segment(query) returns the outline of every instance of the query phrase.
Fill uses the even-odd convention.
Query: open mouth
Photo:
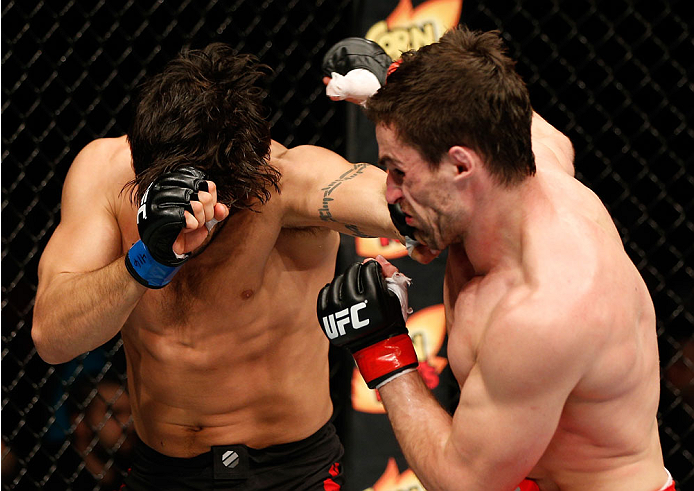
[[[410,225],[414,222],[413,217],[402,210],[401,205],[396,203],[397,204],[388,204],[388,208],[393,222],[399,233],[405,236],[413,237],[416,228]]]
[[[407,225],[413,226],[413,225],[415,221],[414,217],[403,209],[402,211],[404,216],[404,219]]]

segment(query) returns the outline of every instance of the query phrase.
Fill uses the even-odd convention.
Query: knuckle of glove
[[[333,72],[339,73],[345,76],[349,71],[360,68],[365,69],[373,73],[378,79],[382,87],[385,83],[387,71],[393,61],[378,44],[373,41],[364,38],[354,37],[350,37],[338,42],[330,48],[323,58],[322,66],[324,75],[330,77]]]
[[[194,192],[192,189],[181,187],[175,187],[171,186],[167,187],[163,187],[155,186],[155,187],[148,202],[152,209],[161,208],[183,207],[189,204]]]
[[[317,300],[317,312],[319,321],[320,321],[321,315],[327,312],[329,308],[328,302],[328,298],[329,294],[330,284],[326,284],[320,291]]]
[[[176,172],[200,179],[207,179],[206,173],[192,166],[186,166],[179,168]]]
[[[197,192],[202,191],[209,192],[207,181],[208,177],[204,172],[197,169],[193,167],[187,167],[181,168],[181,173],[184,174],[189,175],[191,178],[184,182],[184,184],[194,191],[192,198],[197,200]]]
[[[163,175],[155,181],[155,186],[162,188],[183,188],[190,189],[193,193],[197,193],[198,190],[208,191],[207,177],[205,173],[192,167],[184,167],[177,170],[169,172]]]

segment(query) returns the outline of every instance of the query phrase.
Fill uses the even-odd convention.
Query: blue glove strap
[[[130,249],[125,257],[126,267],[128,271],[138,282],[151,289],[158,289],[168,284],[181,267],[181,266],[174,267],[161,264],[154,259],[143,242],[139,239]]]

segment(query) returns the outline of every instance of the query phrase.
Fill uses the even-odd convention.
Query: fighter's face
[[[445,169],[441,168],[433,171],[418,151],[412,147],[402,143],[398,137],[396,131],[383,125],[378,125],[375,130],[379,148],[379,163],[388,170],[386,197],[389,204],[399,204],[406,215],[406,223],[416,229],[415,238],[432,249],[441,250],[454,240],[454,231],[451,226],[455,223],[455,199],[450,178]]]

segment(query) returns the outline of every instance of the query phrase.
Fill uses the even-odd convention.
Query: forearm
[[[485,489],[484,487],[479,488],[450,443],[452,428],[452,417],[444,410],[425,385],[417,371],[399,377],[380,388],[380,394],[398,442],[409,464],[426,489],[430,491],[459,489],[463,488],[468,490]]]
[[[76,273],[60,273],[37,295],[34,310],[32,336],[39,355],[48,363],[61,363],[66,362],[81,354],[101,346],[117,334],[146,290],[130,276],[125,267],[124,259],[120,257],[108,265],[92,272]]]
[[[381,237],[397,239],[403,239],[395,227],[390,217],[385,196],[385,172],[371,165],[363,164],[352,164],[352,169],[342,174],[339,178],[334,180],[322,187],[322,207],[320,211],[320,218],[328,226],[336,226],[337,231],[360,237]]]

